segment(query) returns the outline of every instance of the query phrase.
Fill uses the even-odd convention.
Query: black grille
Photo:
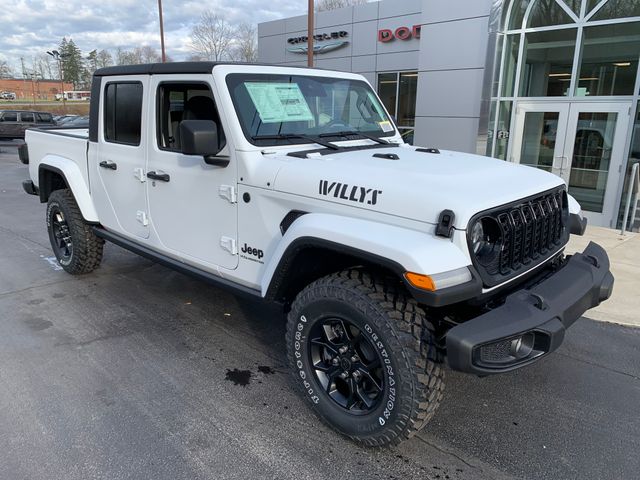
[[[482,265],[474,261],[486,285],[494,286],[542,262],[561,249],[568,239],[568,231],[566,224],[568,217],[568,209],[565,189],[559,189],[487,212],[477,215],[470,225],[477,219],[491,217],[497,222],[501,231],[501,243],[499,252],[492,261]]]

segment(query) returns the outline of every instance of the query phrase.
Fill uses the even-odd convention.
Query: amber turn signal
[[[413,286],[422,290],[435,291],[436,287],[435,283],[432,278],[428,275],[421,274],[410,272],[406,272],[404,275],[408,282]]]

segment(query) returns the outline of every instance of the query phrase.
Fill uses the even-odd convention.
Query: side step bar
[[[235,294],[239,294],[254,298],[263,299],[260,291],[236,283],[211,273],[207,272],[164,255],[121,236],[108,231],[101,227],[93,227],[94,232],[98,237],[115,244],[123,248],[160,264],[184,274],[198,279]]]

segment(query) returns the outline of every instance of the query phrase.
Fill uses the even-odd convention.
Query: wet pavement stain
[[[53,323],[47,320],[40,318],[35,317],[31,318],[25,320],[24,323],[31,329],[35,331],[40,331],[45,330],[53,326]]]
[[[257,368],[259,372],[265,374],[265,375],[274,374],[276,373],[276,370],[269,366],[259,365]]]
[[[38,305],[44,302],[44,299],[34,299],[27,302],[28,305]]]
[[[244,370],[232,369],[234,370],[227,369],[227,374],[226,372],[225,380],[232,381],[236,385],[240,385],[244,387],[248,385],[250,381],[252,373],[248,370]]]

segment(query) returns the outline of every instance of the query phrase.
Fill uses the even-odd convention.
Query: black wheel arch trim
[[[46,179],[45,172],[52,172],[58,175],[63,179],[65,186],[71,190],[69,183],[63,171],[56,167],[44,164],[39,166],[38,175],[39,180],[37,188],[34,186],[38,193],[39,197],[41,203],[46,203],[51,193],[53,192],[52,185],[48,185],[49,180]],[[85,222],[92,225],[99,225],[98,222],[88,220],[82,215]],[[71,191],[71,192],[73,196],[73,191]]]
[[[45,172],[52,172],[60,176],[64,181],[65,185],[69,188],[69,183],[63,171],[56,167],[48,165],[40,165],[38,171],[38,185],[40,201],[42,203],[46,203],[52,191],[52,185],[46,183],[48,182]]]
[[[472,281],[433,292],[419,289],[409,284],[404,275],[408,270],[397,261],[353,247],[316,237],[300,237],[291,242],[280,259],[269,284],[265,298],[274,301],[280,301],[287,286],[286,277],[297,255],[307,248],[321,248],[361,260],[367,265],[379,266],[388,270],[398,276],[411,296],[419,303],[432,307],[440,307],[464,301],[476,297],[482,293],[482,283],[479,276],[473,267],[469,266],[472,276]]]

